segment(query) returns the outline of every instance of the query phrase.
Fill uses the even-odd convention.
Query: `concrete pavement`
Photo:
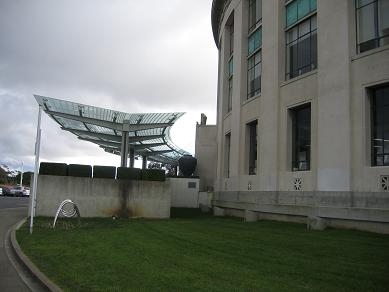
[[[0,234],[1,238],[0,243],[0,291],[4,292],[13,291],[30,291],[21,279],[11,263],[8,257],[6,252],[7,244],[6,239],[7,231],[15,224],[23,218],[27,216],[28,198],[0,197]]]

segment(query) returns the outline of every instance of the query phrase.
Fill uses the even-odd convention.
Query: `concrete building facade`
[[[213,192],[213,188],[216,177],[216,168],[217,146],[216,139],[217,133],[217,129],[216,125],[207,125],[206,122],[196,123],[195,153],[195,156],[197,160],[197,164],[195,174],[197,176],[201,176],[200,184],[199,188],[200,192]]]
[[[342,1],[290,0],[214,0],[212,7],[212,26],[216,44],[219,50],[217,121],[217,149],[214,205],[234,214],[242,215],[249,210],[257,212],[259,217],[286,218],[290,220],[311,215],[324,217],[334,225],[343,225],[389,233],[389,0],[346,0]]]

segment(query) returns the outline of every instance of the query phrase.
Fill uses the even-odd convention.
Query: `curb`
[[[23,267],[32,277],[35,282],[38,282],[43,290],[57,292],[64,291],[60,288],[39,270],[33,262],[24,254],[19,245],[16,239],[16,232],[27,220],[27,218],[24,218],[13,226],[10,230],[10,240],[11,246],[14,252],[16,257]],[[21,277],[26,284],[32,291],[37,290],[32,288],[29,282],[24,279],[24,277]],[[20,271],[17,270],[17,271],[20,276]]]

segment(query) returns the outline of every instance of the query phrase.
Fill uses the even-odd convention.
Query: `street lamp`
[[[37,186],[38,171],[39,165],[40,145],[41,135],[41,114],[42,110],[40,106],[39,107],[38,117],[37,130],[36,136],[35,151],[35,162],[34,175],[33,186],[30,211],[30,234],[32,234],[33,228],[33,220],[35,213],[36,198]]]
[[[23,170],[24,162],[22,161],[21,172],[20,181],[20,185],[22,188],[23,178]]]

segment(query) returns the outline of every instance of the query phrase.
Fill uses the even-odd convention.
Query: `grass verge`
[[[17,239],[22,249],[39,268],[44,273],[66,291],[331,291],[389,291],[389,236],[348,230],[307,231],[304,225],[299,224],[264,221],[253,223],[246,223],[234,218],[215,218],[194,213],[190,216],[185,216],[185,212],[172,212],[178,217],[169,220],[83,219],[79,221],[72,219],[68,220],[60,219],[55,230],[50,228],[52,218],[36,218],[33,235],[29,235],[26,225],[17,231]]]

